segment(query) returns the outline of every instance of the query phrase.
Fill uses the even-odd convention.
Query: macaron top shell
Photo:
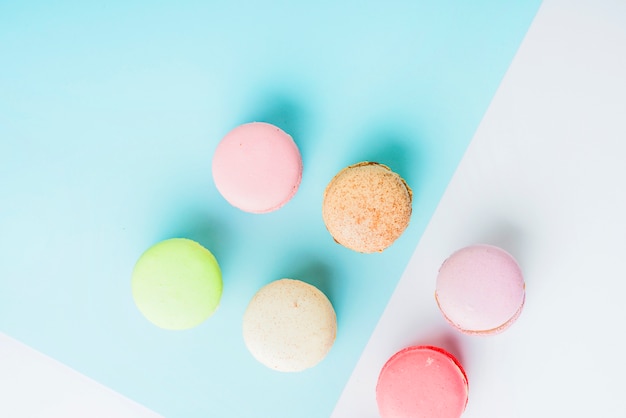
[[[221,141],[216,149],[212,163],[212,172],[216,188],[230,204],[244,211],[254,213],[264,213],[276,210],[286,204],[295,194],[300,184],[302,175],[302,159],[298,148],[291,136],[276,126],[262,122],[254,122],[241,125],[230,131]]]
[[[481,244],[466,247],[455,252],[442,264],[437,277],[435,297],[443,316],[455,327],[466,334],[496,334],[508,328],[519,316],[523,308],[525,297],[525,284],[521,270],[517,262],[507,251],[494,246]]]
[[[300,280],[283,279],[272,282],[260,289],[251,300],[244,314],[243,321],[243,333],[244,341],[251,354],[261,363],[274,370],[285,372],[298,372],[315,366],[326,356],[335,341],[337,328],[335,311],[327,297],[317,288]]]
[[[468,400],[468,383],[464,370],[456,358],[446,351],[438,347],[426,346],[414,346],[403,349],[390,358],[381,370],[376,387],[376,396],[379,412],[382,418],[459,418],[464,411]]]
[[[322,214],[326,227],[336,242],[352,250],[363,253],[381,252],[393,244],[401,235],[408,226],[412,210],[412,192],[404,180],[387,166],[373,162],[363,162],[344,168],[329,183],[324,194]]]
[[[151,322],[161,328],[172,330],[181,330],[195,327],[211,316],[217,308],[222,294],[222,277],[220,268],[213,254],[195,241],[179,238],[159,242],[144,252],[137,262],[132,273],[131,287],[134,300],[141,313]]]

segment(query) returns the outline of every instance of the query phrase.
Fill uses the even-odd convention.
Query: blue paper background
[[[168,417],[328,417],[389,297],[531,21],[540,1],[438,1],[292,2],[270,1],[121,2],[0,2],[0,329]],[[330,354],[318,367],[295,375],[270,371],[254,361],[243,346],[240,321],[248,301],[261,286],[280,277],[298,278],[319,286],[329,297],[337,310],[339,334]],[[225,286],[221,307],[211,319],[193,331],[167,332],[150,325],[135,309],[130,292],[130,272],[139,255],[158,240],[183,236],[198,240],[216,254],[223,270]],[[209,172],[212,153],[222,136],[236,125],[251,121],[268,121],[292,134],[304,157],[304,178],[296,197],[279,211],[264,215],[245,214],[229,206],[216,191]],[[321,220],[321,199],[326,184],[342,167],[363,160],[384,162],[405,177],[414,192],[414,214],[409,229],[393,246],[382,254],[361,255],[334,244]]]

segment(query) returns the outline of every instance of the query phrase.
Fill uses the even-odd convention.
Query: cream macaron
[[[250,352],[259,362],[272,369],[284,372],[298,372],[313,367],[325,358],[335,341],[337,329],[336,315],[330,301],[319,289],[302,281],[284,278],[270,283],[259,290],[250,301],[243,317],[243,336],[245,344]]]
[[[437,278],[435,296],[438,305],[445,319],[456,328],[465,334],[487,335],[500,333],[511,326],[521,314],[525,299],[525,282],[520,267],[511,254],[496,246],[481,244],[465,247],[455,252],[441,265]]]
[[[405,181],[387,166],[374,162],[362,162],[342,169],[328,184],[323,197],[322,216],[327,229],[336,242],[352,250],[363,253],[381,252],[393,244],[402,234],[408,226],[412,211],[412,191]]]

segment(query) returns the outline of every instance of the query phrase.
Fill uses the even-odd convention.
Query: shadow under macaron
[[[420,346],[422,345],[439,347],[445,350],[454,356],[464,368],[467,370],[465,365],[467,360],[466,351],[462,341],[463,336],[453,329],[446,329],[442,327],[438,327],[438,328],[430,330],[419,337],[410,345],[415,346]]]
[[[221,218],[212,213],[208,209],[204,210],[197,208],[191,208],[183,211],[173,218],[174,219],[165,230],[164,239],[171,238],[186,238],[197,242],[211,252],[215,257],[222,271],[228,266],[234,253],[235,244],[232,232],[233,228],[228,221]]]
[[[287,270],[286,271],[287,275],[286,277],[302,281],[314,286],[324,293],[336,311],[332,285],[333,275],[330,267],[328,264],[315,259],[307,259]]]
[[[524,273],[524,266],[527,259],[529,250],[528,237],[523,228],[519,225],[507,219],[494,215],[491,219],[490,223],[477,235],[472,244],[489,244],[500,248],[506,251],[516,260],[522,271]],[[524,282],[528,278],[524,275]]]
[[[260,95],[251,99],[252,104],[252,109],[245,113],[249,116],[241,123],[252,122],[265,122],[277,126],[292,137],[302,155],[306,153],[307,146],[310,136],[311,121],[307,110],[303,104],[304,100],[299,100],[295,92],[284,89],[277,89]]]
[[[421,148],[418,135],[410,129],[399,124],[387,123],[375,127],[370,130],[368,134],[362,137],[362,142],[366,144],[376,144],[375,146],[364,149],[356,155],[352,163],[356,163],[362,161],[367,161],[376,162],[387,166],[394,172],[402,177],[413,191],[421,189],[421,184],[424,180],[423,171],[423,151]]]

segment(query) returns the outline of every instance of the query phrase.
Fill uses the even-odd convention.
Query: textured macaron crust
[[[430,346],[414,346],[403,349],[391,357],[385,364],[380,372],[376,388],[376,398],[381,418],[459,418],[464,411],[468,400],[468,383],[466,375],[462,367],[456,358],[442,348]]]
[[[481,244],[466,247],[455,252],[441,265],[437,278],[435,297],[438,305],[446,320],[456,328],[467,334],[495,334],[503,331],[513,324],[521,313],[525,299],[525,283],[520,267],[514,258],[507,251],[494,246]]]
[[[211,316],[218,307],[222,292],[222,275],[218,263],[211,252],[196,242],[188,239],[176,238],[160,242],[145,251],[136,263],[132,275],[132,295],[139,310],[149,321],[161,328],[172,330],[181,330],[195,327]]]
[[[317,365],[329,352],[336,338],[337,326],[335,312],[329,300],[319,289],[302,281],[289,279],[280,279],[261,288],[251,300],[244,314],[243,321],[243,335],[245,343],[250,352],[259,362],[272,369],[284,372],[299,372]]]
[[[402,234],[408,226],[412,211],[412,191],[403,179],[386,166],[375,162],[362,162],[342,169],[327,185],[323,198],[322,215],[326,227],[336,242],[352,250],[363,253],[381,252],[393,244]]]
[[[230,204],[244,211],[254,213],[267,213],[278,209],[284,205],[295,195],[301,182],[303,166],[300,152],[292,137],[276,126],[261,122],[254,122],[238,126],[228,133],[221,141],[215,151],[212,163],[212,174],[217,189]]]

